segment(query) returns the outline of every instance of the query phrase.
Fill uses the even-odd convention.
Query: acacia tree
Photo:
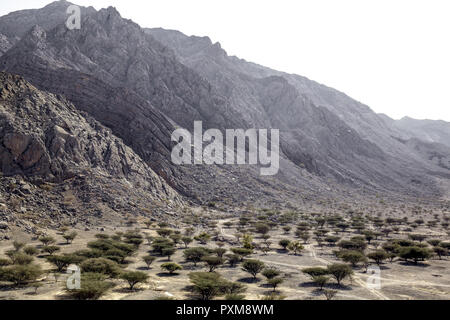
[[[132,290],[133,290],[136,284],[141,283],[146,283],[149,277],[146,273],[139,271],[130,271],[128,272],[123,272],[120,276],[120,278],[128,282],[131,291]]]
[[[147,269],[150,269],[150,265],[156,260],[156,257],[149,255],[147,255],[142,258],[145,263],[146,263],[147,267]]]
[[[189,274],[189,278],[192,284],[192,291],[199,294],[202,300],[210,300],[217,296],[223,295],[227,292],[227,288],[230,286],[230,282],[222,278],[218,273],[212,272],[195,272]]]
[[[294,254],[295,255],[296,255],[301,252],[304,248],[302,244],[299,243],[301,242],[296,241],[292,241],[288,246],[289,251],[293,252]]]
[[[284,249],[282,250],[287,250],[287,248],[289,245],[291,241],[287,239],[283,239],[279,241],[279,245]]]
[[[170,275],[174,274],[174,272],[178,270],[182,270],[183,268],[179,265],[175,263],[165,263],[161,265],[161,268],[169,272]]]
[[[379,265],[385,260],[389,258],[389,254],[386,251],[382,250],[377,250],[375,251],[370,253],[366,256],[370,259],[373,260]]]
[[[194,266],[197,266],[197,263],[201,261],[204,256],[208,255],[208,252],[205,248],[201,247],[195,247],[193,248],[185,249],[183,253],[186,260],[194,263]]]
[[[254,259],[248,259],[250,260],[246,260],[242,265],[242,270],[247,272],[251,274],[252,275],[254,280],[256,280],[257,276],[257,274],[261,272],[264,269],[265,265],[262,261]]]
[[[76,237],[78,235],[77,232],[73,231],[72,232],[64,234],[63,237],[66,241],[68,245],[69,244],[73,242],[73,241]]]
[[[221,257],[213,256],[206,256],[202,258],[202,259],[209,268],[209,272],[212,272],[221,265],[223,264],[223,260]]]
[[[353,269],[352,271],[351,267],[346,264],[332,264],[327,267],[328,273],[335,278],[339,286],[340,284],[341,286],[341,281],[350,276],[353,274]]]

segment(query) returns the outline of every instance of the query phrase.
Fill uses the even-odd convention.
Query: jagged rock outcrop
[[[67,202],[60,198],[62,193],[70,191],[74,199],[71,208],[77,212],[83,211],[87,215],[94,212],[101,213],[97,205],[101,203],[118,214],[137,212],[155,201],[170,201],[180,203],[180,196],[142,160],[131,148],[127,146],[107,128],[87,114],[82,113],[63,97],[40,91],[28,83],[22,77],[0,72],[0,170],[2,174],[0,190],[4,188],[8,197],[7,202],[12,203],[18,199],[26,199],[32,210],[55,213],[55,220],[64,219],[70,212]],[[56,196],[51,202],[51,207],[44,206],[45,198],[35,187],[45,188],[50,182],[53,186]],[[20,188],[14,181],[22,181]],[[131,201],[136,204],[130,207]]]

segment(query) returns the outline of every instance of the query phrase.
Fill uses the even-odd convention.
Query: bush
[[[0,258],[0,267],[2,267],[7,266],[13,264],[11,263],[13,262],[8,259]]]
[[[36,280],[42,273],[40,266],[31,264],[26,265],[17,265],[6,267],[1,270],[1,274],[0,276],[1,280],[14,283],[14,285],[18,286],[26,284],[30,282],[36,281]]]
[[[193,239],[192,238],[187,236],[183,236],[181,239],[181,240],[184,244],[186,249],[187,247],[188,249],[188,245],[193,242]]]
[[[262,223],[259,223],[255,225],[255,231],[260,234],[264,235],[268,233],[270,231],[270,227],[266,224]]]
[[[242,270],[247,272],[251,274],[252,275],[255,280],[256,278],[258,273],[259,273],[263,270],[265,266],[263,262],[259,260],[251,259],[247,260],[242,264]]]
[[[261,274],[269,280],[278,277],[281,273],[280,271],[274,268],[265,268]]]
[[[415,247],[404,247],[400,249],[399,253],[399,257],[407,261],[411,259],[412,260],[413,260],[415,264],[417,264],[419,260],[423,261],[431,257],[432,256],[432,252],[428,249],[414,246]]]
[[[202,259],[209,268],[209,272],[213,272],[216,268],[223,264],[223,260],[221,257],[213,256],[206,256],[202,258]]]
[[[194,239],[200,242],[200,243],[205,245],[211,238],[211,235],[207,234],[209,233],[204,232],[198,235],[199,236],[194,237]]]
[[[219,257],[222,258],[227,251],[227,249],[223,248],[217,248],[212,251]]]
[[[82,258],[78,256],[74,255],[52,255],[54,256],[49,256],[45,259],[56,266],[58,272],[61,272],[66,269],[69,265],[73,264],[77,264],[81,262]]]
[[[344,250],[337,252],[337,257],[341,259],[345,262],[350,263],[354,267],[356,267],[358,263],[364,262],[367,260],[365,256],[361,251],[351,250]]]
[[[289,245],[291,241],[287,239],[283,239],[279,241],[279,244],[285,251]]]
[[[166,247],[164,248],[163,248],[161,253],[162,255],[167,257],[169,262],[171,260],[171,256],[176,252],[176,249],[173,247]]]
[[[320,290],[323,290],[323,287],[329,282],[330,278],[328,276],[322,275],[320,276],[316,276],[312,277],[313,282],[320,287]]]
[[[379,265],[385,260],[389,258],[389,254],[386,251],[382,250],[377,250],[373,252],[372,252],[367,255],[368,258],[374,261]]]
[[[82,262],[80,267],[83,272],[92,273],[98,273],[106,275],[112,278],[115,278],[121,274],[121,270],[118,264],[108,259],[104,258],[92,258],[86,260]]]
[[[236,254],[230,254],[226,255],[227,260],[229,263],[231,267],[235,267],[241,260],[241,256],[240,256]]]
[[[145,273],[140,271],[127,271],[129,272],[124,272],[120,274],[120,279],[127,281],[129,285],[130,290],[133,290],[136,284],[140,283],[144,283],[148,280],[149,276]]]
[[[73,241],[76,237],[78,235],[77,232],[73,231],[69,233],[63,235],[63,238],[66,240],[67,244],[72,243]]]
[[[308,268],[302,269],[302,272],[308,275],[313,278],[314,277],[328,275],[329,273],[328,269],[320,267],[312,267]]]
[[[39,238],[39,242],[40,240],[44,246],[47,246],[56,242],[56,241],[53,237],[49,236],[44,236]]]
[[[41,252],[48,253],[50,255],[52,255],[61,249],[57,246],[43,246],[41,250],[43,251]]]
[[[302,244],[301,244],[297,241],[292,241],[288,246],[289,251],[291,251],[296,255],[301,252],[304,248]]]
[[[74,299],[81,300],[97,300],[115,285],[111,283],[104,280],[107,278],[104,274],[94,273],[83,273],[81,276],[81,282],[80,289],[67,289],[69,293]]]
[[[28,265],[32,263],[34,259],[33,257],[23,253],[21,253],[19,252],[11,256],[11,261],[12,259],[13,264],[20,265]]]
[[[196,267],[197,263],[201,261],[203,257],[209,254],[208,250],[202,247],[195,247],[193,248],[185,249],[183,253],[186,260],[186,261],[193,262]]]
[[[230,286],[230,282],[222,278],[218,273],[212,272],[197,272],[191,273],[189,275],[190,280],[193,285],[192,287],[192,291],[200,295],[202,300],[211,300],[212,298],[226,294],[227,290]]]
[[[184,269],[179,265],[175,263],[165,263],[161,265],[161,268],[167,271],[171,274],[174,274],[175,270],[176,271]]]
[[[434,247],[433,246],[433,250],[435,254],[440,258],[438,259],[442,259],[442,256],[447,256],[448,254],[448,250],[445,248],[438,246]]]
[[[339,285],[340,285],[342,280],[343,280],[347,277],[351,276],[353,273],[352,269],[348,265],[344,264],[332,264],[327,267],[328,273],[334,277]]]
[[[173,248],[174,246],[174,244],[172,240],[164,238],[158,237],[153,240],[152,245],[153,251],[158,254],[162,255],[165,248]]]
[[[285,281],[283,280],[285,279],[279,278],[271,278],[273,279],[268,279],[267,282],[269,285],[273,287],[273,292],[275,292],[277,287],[278,286]]]
[[[14,250],[17,252],[21,250],[25,245],[25,243],[17,241],[14,241],[13,244]]]
[[[244,259],[242,258],[252,254],[253,252],[253,250],[252,249],[242,248],[231,248],[231,250],[233,253],[238,255],[241,256],[241,261]]]
[[[28,255],[33,256],[37,255],[38,253],[38,251],[35,247],[31,246],[27,246],[23,248],[23,252]]]

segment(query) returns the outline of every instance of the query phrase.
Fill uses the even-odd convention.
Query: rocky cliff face
[[[39,211],[42,206],[32,207],[33,201],[45,201],[43,195],[33,194],[37,187],[44,187],[52,184],[72,193],[73,197],[73,206],[79,209],[84,208],[88,216],[99,202],[113,210],[121,206],[135,212],[126,201],[139,203],[143,208],[153,201],[169,200],[179,204],[179,197],[175,191],[164,182],[131,148],[126,145],[107,128],[87,114],[82,113],[63,97],[40,91],[28,83],[23,78],[0,72],[0,168],[3,175],[1,186],[10,188],[11,182],[8,177],[20,177],[19,182],[23,179],[29,183],[25,191],[19,188],[5,194],[9,196],[6,202],[10,202],[25,192],[30,196],[26,197],[30,209]],[[70,213],[62,202],[60,208],[56,199],[50,211]],[[104,187],[111,188],[108,193]]]

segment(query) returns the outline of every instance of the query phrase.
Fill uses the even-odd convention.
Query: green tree
[[[208,250],[202,247],[195,247],[191,248],[185,249],[183,253],[186,260],[186,261],[193,262],[195,267],[197,264],[197,263],[201,261],[203,257],[209,254]]]
[[[39,238],[39,242],[40,240],[44,246],[47,246],[56,242],[56,241],[53,237],[49,236],[44,236]]]
[[[385,260],[389,258],[389,254],[386,251],[382,250],[377,250],[373,252],[372,252],[367,255],[368,258],[374,261],[379,265]]]
[[[287,239],[283,239],[279,241],[279,245],[284,249],[282,250],[286,250],[289,245],[291,242],[291,241]]]
[[[182,267],[179,265],[175,263],[172,263],[168,262],[170,263],[165,263],[161,265],[161,268],[167,271],[171,274],[174,274],[175,271],[182,270]]]
[[[438,256],[441,261],[442,257],[443,256],[447,256],[448,254],[448,250],[445,248],[438,246],[437,246],[433,247],[433,249],[434,253]]]
[[[352,250],[342,250],[337,253],[338,258],[342,259],[344,262],[351,263],[352,267],[356,267],[358,263],[361,263],[367,260],[366,259],[365,255],[360,251]]]
[[[231,283],[224,279],[217,273],[213,272],[195,272],[189,274],[189,278],[192,284],[192,291],[200,295],[202,300],[210,300],[217,296],[221,296],[227,293],[227,287],[228,289]]]
[[[42,273],[40,266],[32,264],[26,265],[15,265],[2,268],[0,273],[0,277],[3,281],[12,282],[15,286],[19,286],[24,285],[30,282],[36,281],[36,280]]]
[[[255,280],[256,278],[258,273],[259,273],[264,269],[265,265],[262,261],[254,259],[250,259],[245,261],[244,262],[242,265],[242,270],[247,272],[251,274]]]
[[[430,258],[432,256],[432,252],[428,249],[414,246],[412,247],[402,247],[399,252],[399,257],[407,261],[408,260],[413,260],[416,265],[419,261],[423,261]]]
[[[147,269],[150,269],[150,265],[156,260],[156,257],[149,255],[145,255],[147,256],[142,257],[143,261],[146,263],[147,267]]]
[[[341,281],[350,276],[353,274],[351,267],[346,264],[332,264],[327,267],[328,273],[334,277],[339,285],[341,284]]]
[[[120,274],[120,278],[128,282],[130,291],[131,290],[133,290],[136,284],[142,283],[146,283],[149,277],[146,273],[139,271],[127,271],[129,272],[124,272]]]
[[[33,256],[37,255],[38,253],[38,251],[35,247],[31,246],[27,246],[23,248],[23,252],[28,255]]]
[[[302,244],[301,244],[297,241],[292,241],[288,246],[289,251],[293,252],[294,254],[295,255],[296,255],[301,252],[304,248]]]
[[[209,268],[209,272],[212,272],[221,265],[223,264],[223,260],[221,257],[213,256],[204,256],[202,259]]]
[[[303,269],[302,270],[303,273],[308,275],[312,278],[319,276],[321,276],[328,275],[329,273],[328,269],[321,267],[312,267]]]
[[[210,240],[211,239],[211,235],[205,232],[203,232],[197,236],[194,237],[194,239],[198,241],[202,244],[206,245]]]
[[[55,265],[57,269],[58,273],[63,271],[71,264],[77,264],[81,262],[82,260],[83,259],[78,256],[74,255],[52,255],[54,256],[50,256],[46,257],[47,261]]]
[[[183,236],[181,239],[181,240],[184,244],[186,249],[187,247],[188,249],[188,245],[193,242],[193,239],[192,238],[187,236]]]
[[[267,282],[272,288],[273,286],[273,292],[275,292],[277,287],[282,283],[284,282],[284,279],[282,278],[271,278],[273,279],[268,279]]]
[[[77,232],[73,231],[69,233],[65,233],[63,236],[63,237],[66,241],[68,245],[69,244],[73,242],[73,241],[76,237],[78,235]]]
[[[50,255],[52,255],[57,252],[60,251],[60,247],[56,246],[43,246],[41,250],[43,251],[41,252],[48,253]]]
[[[116,278],[121,274],[121,270],[118,264],[108,259],[102,258],[92,258],[86,260],[82,262],[80,266],[82,271],[88,273],[98,273],[106,275],[112,278]]]
[[[323,290],[323,287],[329,282],[330,278],[330,277],[323,275],[319,275],[321,276],[316,276],[312,277],[313,282],[317,285],[319,286],[320,290]]]
[[[176,252],[176,249],[173,247],[166,247],[162,249],[162,255],[167,257],[169,262],[171,260],[171,256]]]
[[[266,268],[262,271],[262,275],[268,279],[269,280],[278,277],[281,273],[280,271],[274,268]]]
[[[110,289],[115,286],[112,282],[105,281],[106,277],[104,274],[92,273],[83,273],[81,276],[81,284],[79,289],[66,289],[69,293],[74,299],[81,300],[97,300],[102,296]]]

